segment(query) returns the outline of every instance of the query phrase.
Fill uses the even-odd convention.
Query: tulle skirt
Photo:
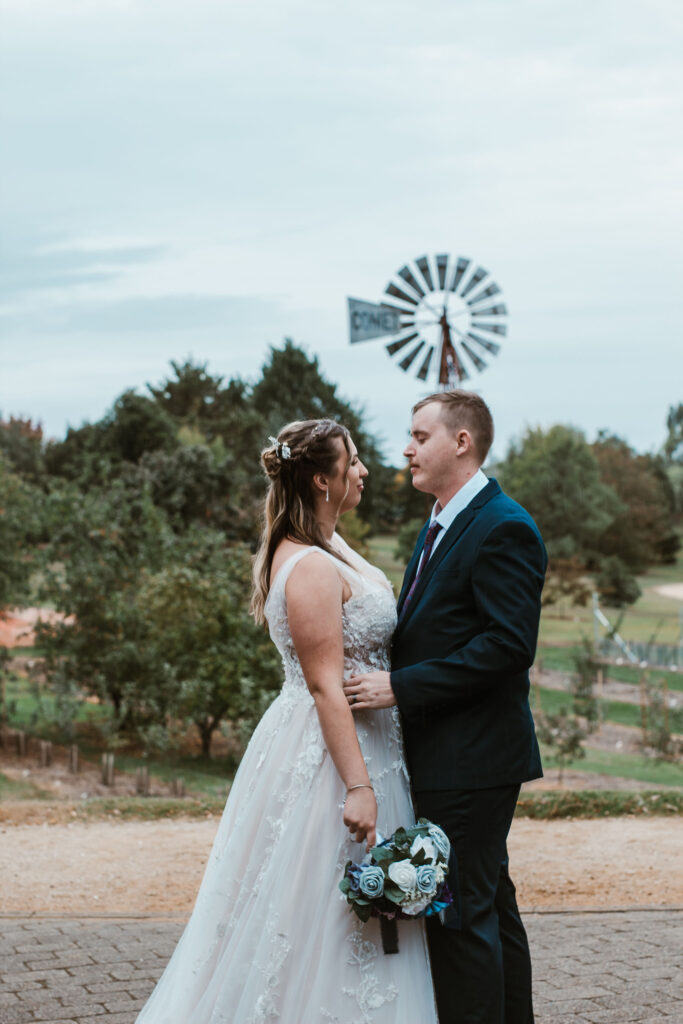
[[[384,955],[376,919],[363,925],[350,911],[338,887],[347,858],[361,859],[365,850],[351,841],[342,821],[344,787],[323,742],[314,704],[307,691],[286,686],[259,723],[236,775],[213,846],[194,910],[169,963],[136,1024],[257,1024],[276,1020],[283,1024],[436,1024],[437,1020],[423,923],[398,922],[400,954]],[[385,836],[414,821],[394,710],[358,713],[357,732],[378,798],[378,827]]]

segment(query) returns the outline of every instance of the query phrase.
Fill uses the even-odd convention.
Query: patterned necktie
[[[436,537],[442,528],[441,524],[435,519],[428,529],[426,536],[422,554],[422,558],[414,579],[404,601],[399,618],[402,618],[410,602],[421,575],[430,557]]]

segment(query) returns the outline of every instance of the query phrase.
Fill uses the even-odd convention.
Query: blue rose
[[[431,895],[435,894],[437,887],[437,882],[436,869],[430,865],[424,865],[417,868],[417,888],[420,893],[427,895]]]
[[[346,871],[346,876],[348,879],[350,885],[350,889],[352,893],[356,894],[360,891],[360,887],[359,883],[362,869],[359,865],[351,864]]]
[[[360,891],[366,896],[371,899],[376,898],[382,895],[384,890],[384,873],[381,867],[374,866],[369,866],[363,869],[360,875],[359,882]]]

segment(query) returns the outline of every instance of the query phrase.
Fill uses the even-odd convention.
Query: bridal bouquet
[[[424,917],[437,914],[454,901],[446,883],[450,850],[449,840],[441,828],[425,819],[420,819],[414,827],[397,829],[390,838],[379,842],[360,863],[347,862],[339,887],[346,897],[351,909],[364,922],[372,916],[380,917],[380,921]],[[383,927],[384,952],[395,951],[387,948],[389,932]]]

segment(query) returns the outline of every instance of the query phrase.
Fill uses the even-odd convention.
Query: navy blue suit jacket
[[[534,662],[547,557],[542,538],[531,516],[504,493],[492,478],[447,530],[422,573],[404,615],[401,608],[416,572],[428,524],[423,528],[406,571],[399,601],[399,622],[393,639],[391,682],[402,717],[407,755],[414,790],[476,789],[517,784],[543,775],[529,702],[529,668]]]

